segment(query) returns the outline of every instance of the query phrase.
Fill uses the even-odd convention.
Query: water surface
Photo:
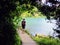
[[[45,18],[26,18],[26,28],[30,33],[31,34],[33,35],[38,34],[49,35],[53,35],[53,31],[54,33],[53,29],[55,26],[55,20],[52,20],[53,23],[47,22],[49,20],[45,20]]]

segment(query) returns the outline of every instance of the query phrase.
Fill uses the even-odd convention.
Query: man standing
[[[24,31],[26,24],[26,22],[24,18],[22,21],[22,27],[23,31]]]

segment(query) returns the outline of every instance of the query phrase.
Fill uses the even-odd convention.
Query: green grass
[[[27,30],[24,31],[29,35],[30,35],[29,31]]]
[[[60,45],[60,40],[52,38],[43,37],[39,38],[40,37],[35,37],[33,38],[38,44],[39,45]]]

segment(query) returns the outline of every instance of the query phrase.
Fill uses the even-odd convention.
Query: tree
[[[0,0],[0,45],[14,45],[15,43],[15,38],[16,30],[14,29],[14,25],[12,21],[12,19],[15,17],[12,15],[10,15],[10,12],[14,11],[16,9],[16,5],[15,4],[16,0]]]
[[[59,1],[55,0],[51,1],[53,0],[49,0],[52,4],[56,4],[54,5],[56,9],[55,12],[55,17],[57,20],[57,24],[55,25],[59,26],[55,29],[53,29],[58,35],[56,36],[60,38],[60,10]]]

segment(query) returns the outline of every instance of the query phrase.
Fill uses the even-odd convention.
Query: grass
[[[39,45],[60,45],[60,40],[52,38],[42,37],[35,37],[33,38],[38,44]]]

